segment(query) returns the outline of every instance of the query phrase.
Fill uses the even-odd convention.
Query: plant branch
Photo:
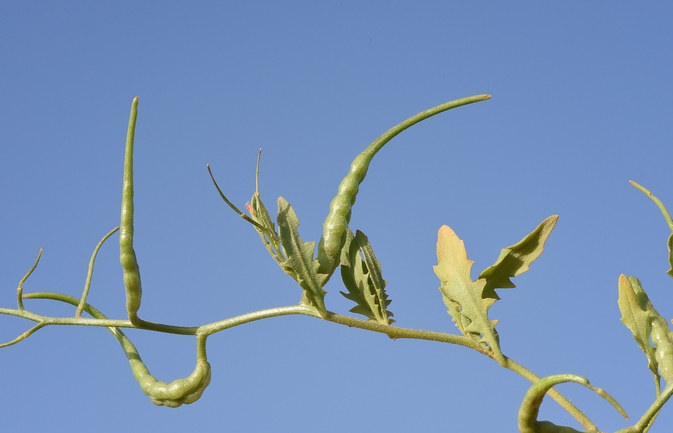
[[[91,257],[88,268],[87,276],[85,280],[85,284],[82,296],[76,310],[75,315],[77,318],[81,317],[81,314],[86,303],[86,299],[88,295],[93,274],[95,260],[100,249],[105,241],[117,231],[119,230],[119,227],[115,227],[102,238],[97,245],[94,250]]]
[[[197,353],[199,357],[205,357],[205,339],[210,335],[233,327],[268,318],[290,315],[303,315],[321,319],[320,313],[314,308],[304,305],[284,306],[251,312],[197,327],[185,327],[161,324],[150,324],[151,327],[134,325],[130,320],[119,320],[109,319],[89,304],[85,303],[83,309],[95,318],[67,317],[47,317],[24,310],[0,308],[0,314],[11,315],[39,323],[10,342],[0,344],[0,348],[15,344],[23,340],[41,328],[51,325],[87,326],[108,327],[116,338],[124,340],[117,328],[134,328],[166,333],[197,336]],[[350,317],[328,311],[325,320],[338,324],[384,334],[393,339],[413,339],[435,341],[463,346],[474,350],[493,359],[491,354],[484,352],[475,341],[464,336],[440,332],[385,325],[377,322]],[[547,394],[579,421],[585,428],[597,430],[596,426],[575,406],[558,391],[551,389]],[[80,305],[80,300],[68,295],[51,292],[33,292],[22,295],[24,299],[48,299],[66,303],[76,306]],[[506,358],[507,362],[505,367],[534,383],[541,378],[510,358]],[[92,311],[98,312],[92,315]]]

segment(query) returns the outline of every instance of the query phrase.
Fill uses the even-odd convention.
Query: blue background
[[[262,147],[261,194],[270,209],[280,194],[296,208],[304,240],[317,240],[331,199],[352,158],[383,131],[417,112],[449,100],[480,93],[493,94],[492,100],[441,114],[399,135],[375,159],[359,195],[350,226],[366,232],[382,265],[398,326],[454,332],[433,272],[437,229],[448,223],[464,241],[476,275],[547,216],[561,215],[542,257],[490,310],[498,325],[504,353],[541,375],[575,372],[612,393],[636,421],[655,398],[644,356],[618,318],[617,280],[620,273],[638,276],[661,314],[673,318],[673,282],[665,275],[667,226],[654,204],[628,183],[630,178],[646,186],[673,208],[670,167],[673,156],[673,6],[665,2],[485,2],[403,1],[165,2],[4,1],[0,6],[0,227],[0,307],[14,307],[16,286],[43,246],[43,259],[24,289],[81,295],[88,260],[97,241],[118,223],[124,141],[132,97],[140,95],[136,148],[136,246],[144,284],[142,318],[182,325],[200,325],[255,310],[298,303],[301,290],[272,262],[253,229],[223,205],[204,168],[208,162],[229,198],[242,208],[253,192],[257,150]],[[212,383],[199,402],[176,410],[153,406],[140,390],[116,341],[102,328],[48,327],[0,353],[0,429],[10,432],[35,431],[363,432],[516,431],[517,406],[531,383],[473,351],[440,343],[398,340],[305,317],[281,317],[245,325],[210,337],[208,355],[213,367]],[[154,376],[167,381],[190,374],[194,361],[194,337],[128,331]],[[110,317],[126,317],[116,235],[100,251],[89,301]],[[583,387],[569,384],[558,387],[606,432],[629,426],[607,403]],[[23,319],[0,317],[0,340],[9,341],[32,325]],[[330,310],[345,314],[353,306],[337,292],[343,288],[334,277],[325,302]],[[543,404],[540,418],[580,427],[551,399]],[[27,300],[27,308],[45,314],[72,316],[72,307]],[[651,432],[671,431],[673,409],[666,407]]]

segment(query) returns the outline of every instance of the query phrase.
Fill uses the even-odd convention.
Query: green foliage
[[[618,301],[619,308],[622,315],[621,320],[624,324],[631,332],[638,345],[645,354],[648,362],[648,368],[651,370],[657,385],[657,391],[659,388],[660,376],[658,370],[658,362],[655,355],[656,350],[650,343],[650,339],[653,321],[661,320],[665,323],[663,319],[655,309],[644,291],[639,281],[634,277],[627,278],[625,275],[620,275],[619,279],[618,290],[619,294]]]
[[[254,227],[267,251],[283,270],[295,280],[303,291],[299,304],[252,312],[196,327],[184,327],[145,321],[138,317],[142,294],[140,274],[133,243],[134,229],[133,152],[138,99],[133,100],[127,135],[122,192],[122,209],[119,229],[121,262],[125,289],[128,320],[109,319],[87,302],[97,252],[117,228],[105,235],[92,254],[82,295],[79,299],[63,294],[48,292],[24,293],[23,285],[40,262],[41,250],[35,263],[19,282],[17,292],[17,308],[0,308],[0,314],[19,317],[37,323],[13,340],[0,344],[0,348],[14,345],[48,325],[105,326],[118,341],[142,390],[154,404],[172,407],[193,403],[201,397],[211,378],[211,366],[206,357],[206,340],[212,334],[258,320],[287,315],[301,315],[383,334],[393,339],[412,338],[453,344],[472,349],[493,359],[500,365],[534,383],[523,400],[519,414],[519,430],[524,433],[577,432],[574,428],[537,420],[539,409],[545,395],[552,397],[588,431],[599,431],[587,416],[553,388],[556,384],[569,381],[584,385],[605,398],[626,417],[624,410],[603,390],[589,385],[588,379],[573,375],[554,375],[542,379],[504,354],[496,327],[498,320],[489,318],[489,309],[500,298],[495,290],[516,287],[511,279],[529,270],[531,263],[539,258],[558,217],[552,215],[519,242],[502,250],[496,262],[481,273],[475,281],[471,277],[472,261],[468,259],[464,243],[449,226],[442,226],[438,232],[436,273],[444,302],[461,335],[395,326],[381,267],[366,236],[359,229],[353,233],[348,225],[358,190],[376,153],[390,140],[405,129],[446,110],[489,99],[490,95],[477,95],[448,102],[419,113],[388,130],[356,157],[331,203],[317,250],[315,241],[303,241],[298,231],[299,219],[290,204],[280,196],[278,200],[278,214],[275,224],[259,193],[259,154],[256,189],[247,207],[248,215],[242,212],[223,194],[208,167],[211,178],[220,196],[231,209]],[[617,433],[644,433],[650,428],[658,413],[673,393],[673,336],[666,320],[656,311],[637,278],[622,275],[619,279],[619,307],[624,323],[645,355],[656,386],[656,399],[635,424],[622,429]],[[122,331],[123,327],[196,337],[196,366],[189,376],[166,383],[152,376],[135,347]],[[331,312],[326,308],[324,287],[339,264],[346,292],[340,292],[356,304],[350,311],[367,319],[356,318]],[[72,317],[49,317],[36,314],[25,308],[23,300],[44,299],[70,304],[76,308]],[[673,232],[673,220],[663,204],[647,188],[631,183],[655,201]],[[673,233],[668,239],[668,274],[673,277]],[[661,391],[660,380],[663,376],[668,385]]]
[[[299,221],[290,204],[281,196],[278,200],[278,223],[281,241],[288,258],[280,266],[293,277],[304,291],[305,297],[322,315],[326,314],[324,299],[326,292],[322,288],[327,278],[325,274],[318,274],[319,262],[313,259],[315,248],[315,242],[303,242],[298,232]]]
[[[558,215],[553,215],[544,220],[534,231],[529,234],[516,244],[506,248],[502,249],[500,255],[495,264],[489,267],[482,272],[478,277],[486,280],[483,296],[487,298],[500,299],[494,289],[501,288],[515,288],[516,286],[511,282],[510,278],[520,275],[528,271],[530,264],[542,254],[546,240],[551,233],[558,220]]]
[[[484,351],[492,355],[504,367],[506,362],[500,347],[500,339],[495,327],[499,320],[489,320],[488,311],[495,301],[500,299],[493,289],[517,287],[509,279],[527,271],[531,263],[538,258],[544,249],[544,245],[558,218],[557,216],[551,216],[541,223],[536,229],[515,245],[503,249],[496,263],[482,272],[476,281],[471,280],[471,268],[474,262],[468,259],[463,241],[446,225],[441,227],[438,234],[437,253],[438,265],[433,268],[441,283],[440,289],[445,304],[454,322],[461,332],[481,345]]]
[[[395,321],[390,318],[394,315],[387,308],[392,301],[388,299],[385,289],[387,281],[382,278],[381,267],[366,236],[358,230],[355,237],[349,228],[347,232],[347,239],[341,255],[341,273],[343,282],[349,293],[339,292],[348,299],[354,301],[357,305],[348,311],[366,316],[370,320],[386,325],[390,325]]]
[[[494,303],[496,299],[483,297],[486,279],[471,280],[470,273],[473,261],[468,260],[463,240],[459,239],[452,229],[445,225],[441,227],[438,234],[437,251],[438,265],[434,267],[435,272],[441,283],[440,290],[449,313],[456,325],[463,334],[480,344],[485,353],[488,353],[502,365],[505,366],[505,359],[500,349],[499,336],[495,328],[498,321],[488,319],[488,310]]]

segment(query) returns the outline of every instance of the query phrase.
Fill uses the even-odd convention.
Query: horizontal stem
[[[236,326],[268,318],[290,315],[303,315],[321,319],[320,313],[314,308],[302,304],[291,306],[277,307],[244,314],[197,327],[184,327],[143,322],[144,326],[138,327],[127,320],[101,319],[97,318],[47,317],[24,310],[0,308],[0,314],[15,316],[31,320],[40,324],[10,342],[0,346],[4,347],[19,342],[37,330],[48,325],[95,326],[113,328],[130,328],[185,335],[196,335],[205,342],[205,337]],[[323,319],[338,324],[384,334],[393,339],[409,338],[442,342],[467,347],[492,358],[491,354],[484,352],[475,341],[464,336],[454,334],[384,325],[374,321],[364,320],[329,312]],[[597,429],[595,425],[577,408],[557,391],[552,389],[547,393],[579,421],[586,429]],[[51,292],[35,292],[23,294],[23,299],[50,299],[67,303],[77,306],[81,300],[68,295]],[[541,378],[509,358],[505,367],[534,383]],[[85,304],[85,309],[92,306]]]

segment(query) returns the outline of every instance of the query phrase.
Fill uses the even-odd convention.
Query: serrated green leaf
[[[390,325],[395,321],[390,318],[394,315],[387,308],[391,301],[385,291],[387,281],[383,280],[380,265],[366,236],[362,232],[357,231],[355,237],[348,228],[346,243],[342,251],[341,268],[342,279],[349,293],[340,292],[343,296],[358,304],[349,311],[357,314],[361,314],[381,324]]]
[[[487,298],[491,298],[496,300],[500,299],[494,289],[501,288],[512,288],[517,287],[511,282],[510,278],[515,277],[529,270],[529,265],[542,254],[546,240],[555,226],[558,219],[558,215],[553,215],[544,220],[534,231],[529,234],[516,244],[506,248],[502,249],[500,255],[495,264],[484,270],[479,276],[479,278],[484,278],[486,282],[483,296]]]
[[[658,370],[658,364],[656,360],[655,353],[656,349],[650,344],[650,337],[652,330],[652,326],[653,312],[657,314],[638,280],[633,277],[629,278],[622,274],[619,278],[618,289],[619,294],[618,299],[619,308],[622,315],[621,320],[627,328],[631,331],[633,336],[641,350],[645,353],[648,363],[648,367],[651,371],[654,377],[656,385],[660,383],[660,376]]]
[[[286,259],[285,255],[280,242],[279,236],[269,213],[262,201],[259,193],[255,192],[252,197],[250,204],[247,208],[251,215],[251,218],[260,226],[254,225],[254,226],[267,250],[276,261],[279,264],[283,263]]]
[[[492,298],[484,298],[483,293],[486,281],[483,277],[474,282],[469,274],[474,261],[468,260],[463,241],[458,237],[452,229],[445,225],[439,229],[437,248],[438,265],[434,266],[434,270],[441,282],[440,290],[442,294],[450,315],[462,333],[481,345],[486,352],[490,352],[497,361],[503,366],[506,361],[499,347],[499,337],[495,327],[498,321],[488,319],[488,310],[496,300]]]
[[[324,297],[327,292],[322,289],[327,279],[326,275],[317,273],[319,262],[313,258],[315,250],[315,242],[303,242],[298,232],[299,222],[295,212],[287,201],[279,196],[278,203],[278,224],[280,235],[280,241],[288,258],[280,264],[288,272],[304,290],[305,298],[324,316],[327,311],[324,304]]]

